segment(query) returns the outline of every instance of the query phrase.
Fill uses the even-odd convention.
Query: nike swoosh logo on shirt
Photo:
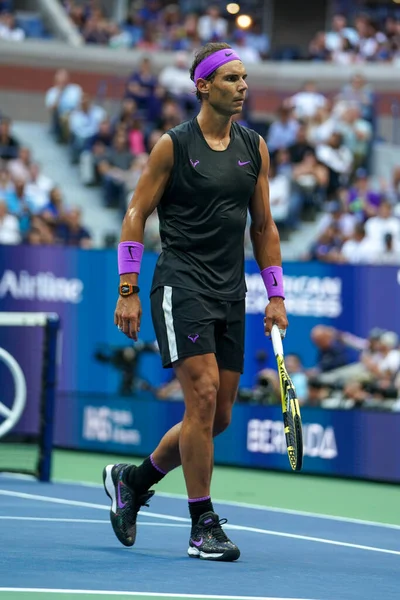
[[[239,160],[238,161],[238,165],[240,166],[244,166],[248,164],[250,164],[251,161],[247,161],[243,162]]]

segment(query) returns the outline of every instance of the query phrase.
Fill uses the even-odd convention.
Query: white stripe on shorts
[[[171,362],[175,362],[178,358],[177,346],[174,325],[172,310],[172,287],[168,286],[164,286],[163,301],[162,305],[166,327],[167,336],[170,358]]]

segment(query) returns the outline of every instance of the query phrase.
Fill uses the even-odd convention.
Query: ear
[[[201,79],[201,78],[197,80],[197,90],[202,94],[208,94],[210,85],[211,82],[206,80],[207,79]]]

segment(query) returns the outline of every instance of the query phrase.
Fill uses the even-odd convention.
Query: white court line
[[[340,516],[330,515],[322,513],[317,513],[292,509],[288,509],[243,502],[218,499],[213,499],[214,503],[223,505],[275,513],[286,514],[316,519],[320,519],[382,528],[386,528],[396,530],[400,530],[400,525]],[[71,480],[67,479],[55,479],[55,483],[96,488],[103,488],[103,485],[97,483]],[[182,494],[163,492],[157,491],[157,496],[187,501],[187,496]],[[0,474],[0,479],[12,477],[19,479],[30,479],[36,481],[36,478],[29,475],[9,474]]]
[[[329,520],[362,525],[400,530],[400,525],[353,518],[330,515],[322,513],[317,513],[304,511],[293,509],[288,509],[242,502],[218,499],[213,499],[214,504],[222,504],[227,506],[231,506],[256,510],[267,512],[271,512],[311,518]],[[103,488],[102,484],[87,482],[76,481],[65,479],[58,479],[54,481],[57,483],[80,486]],[[170,493],[157,491],[157,496],[187,501],[187,496],[183,494]]]
[[[7,521],[21,521],[44,522],[67,523],[101,524],[110,524],[110,520],[88,519],[81,519],[59,518],[37,517],[6,516],[0,516],[0,520]],[[187,524],[175,523],[168,523],[150,522],[137,520],[140,526],[167,527],[178,527],[187,528]]]
[[[400,551],[385,549],[377,547],[355,544],[333,540],[283,532],[236,525],[226,525],[227,529],[250,532],[274,536],[294,539],[350,548],[367,551],[395,555],[400,557]],[[50,497],[18,492],[14,492],[6,490],[0,490],[0,495],[30,499],[59,504],[92,508],[103,510],[110,510],[107,506],[91,503]],[[190,522],[189,518],[178,517],[146,511],[147,516],[169,520],[183,522]]]
[[[98,595],[122,596],[162,598],[203,599],[201,600],[306,600],[308,599],[285,598],[250,596],[209,595],[199,594],[166,593],[146,592],[129,592],[117,591],[95,590],[52,589],[40,588],[0,588],[0,592],[19,592],[40,593],[75,594]]]

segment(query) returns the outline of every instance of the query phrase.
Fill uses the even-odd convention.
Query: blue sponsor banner
[[[400,414],[312,409],[302,408],[305,458],[302,473],[311,473],[396,482],[400,482],[400,465],[397,455],[397,438],[400,427]],[[152,452],[165,432],[182,418],[184,410],[183,402],[170,402],[148,399],[129,400],[122,398],[107,398],[84,396],[72,396],[65,400],[58,399],[55,442],[59,446],[87,450],[146,456]],[[279,406],[235,405],[230,427],[215,440],[215,463],[222,464],[266,469],[290,471],[282,422],[282,414]]]
[[[69,248],[14,247],[0,246],[0,311],[51,311],[60,314],[62,326],[62,361],[58,379],[59,397],[56,411],[64,415],[57,437],[60,445],[95,448],[96,439],[81,436],[83,413],[77,398],[97,398],[118,395],[123,375],[115,360],[104,361],[105,355],[114,360],[118,351],[132,348],[132,344],[113,324],[118,282],[116,250],[84,250]],[[300,355],[306,368],[315,365],[316,350],[310,338],[311,327],[324,323],[365,338],[372,327],[383,327],[400,333],[400,270],[395,266],[379,267],[333,265],[301,262],[284,264],[286,303],[290,325],[285,344],[286,353],[293,352]],[[315,456],[306,461],[310,472],[331,472],[337,474],[372,477],[393,478],[395,471],[390,462],[391,454],[383,442],[385,427],[388,432],[399,426],[398,416],[363,413],[337,413],[323,410],[311,423],[325,428],[334,427],[336,439],[342,440],[339,456],[330,459]],[[237,406],[233,426],[215,445],[220,460],[269,468],[287,468],[287,459],[283,453],[270,453],[257,441],[264,450],[254,450],[244,442],[234,449],[233,439],[238,435],[242,441],[248,434],[246,422],[253,421],[250,439],[267,434],[269,425],[257,422],[280,422],[279,410],[271,408],[273,417],[257,416],[262,407]],[[246,309],[245,369],[240,386],[251,387],[259,370],[274,363],[270,341],[264,337],[263,318],[267,297],[255,261],[246,261],[247,298]],[[121,441],[134,440],[134,430],[142,431],[143,446],[137,446],[138,453],[150,451],[168,424],[178,421],[179,403],[134,404],[140,400],[125,400],[135,410],[134,421],[130,422],[128,415],[113,414],[105,420],[109,429],[116,418],[122,420],[118,439],[97,440],[100,449],[125,451]],[[29,395],[26,409],[18,425],[21,432],[35,430],[37,425],[41,364],[41,333],[0,326],[0,346],[8,350],[21,366],[27,379]],[[144,342],[153,342],[155,337],[151,319],[149,296],[152,277],[157,257],[150,253],[144,255],[140,280],[143,311],[141,338]],[[159,354],[144,351],[139,357],[137,375],[154,388],[172,378],[172,371],[162,369]],[[14,392],[10,375],[0,363],[3,404],[12,406]],[[306,430],[310,444],[321,430],[315,427]],[[360,449],[362,439],[368,440],[368,467],[364,467],[366,448]],[[64,397],[73,398],[71,405],[61,402]],[[323,441],[329,448],[329,429]],[[382,436],[377,435],[374,424],[379,424]],[[156,411],[153,416],[146,412],[150,406]],[[152,438],[146,424],[151,423]],[[67,404],[70,410],[62,412]],[[356,356],[349,354],[349,361]]]

